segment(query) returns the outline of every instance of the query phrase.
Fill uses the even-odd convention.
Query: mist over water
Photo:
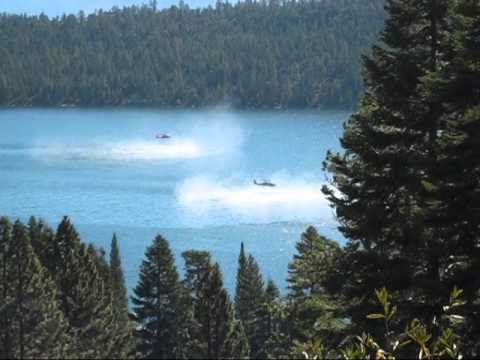
[[[154,141],[134,140],[126,142],[110,142],[107,140],[102,144],[98,143],[84,144],[68,144],[60,143],[48,145],[42,144],[35,145],[27,150],[29,155],[34,158],[41,161],[50,162],[57,160],[118,161],[145,161],[194,158],[207,155],[207,150],[189,139],[179,139],[165,143],[159,143]]]
[[[0,214],[27,220],[30,215],[41,217],[55,227],[63,215],[69,215],[85,240],[107,248],[114,230],[118,235],[129,287],[134,286],[138,269],[146,247],[158,232],[167,237],[178,258],[181,251],[193,248],[210,251],[223,268],[227,287],[233,288],[238,252],[241,241],[245,242],[246,249],[256,257],[266,277],[271,277],[283,288],[288,264],[293,254],[295,243],[308,225],[316,225],[320,232],[339,241],[343,240],[335,229],[336,225],[332,210],[320,190],[326,179],[320,167],[327,150],[338,150],[342,123],[349,114],[342,112],[239,112],[222,109],[198,111],[176,110],[168,111],[128,109],[119,110],[101,109],[26,109],[0,111]],[[257,186],[252,181],[264,179],[273,182],[274,187]],[[156,135],[166,133],[172,137],[158,140]]]
[[[277,185],[273,187],[256,186],[253,182],[244,179],[240,181],[208,178],[208,176],[200,176],[187,179],[178,186],[177,193],[180,204],[199,215],[212,213],[218,209],[236,214],[244,222],[256,222],[287,221],[316,222],[320,216],[327,220],[331,215],[327,202],[320,190],[323,184],[314,179],[309,181],[305,178],[274,174],[270,179]]]

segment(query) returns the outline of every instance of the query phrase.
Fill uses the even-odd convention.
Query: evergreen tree
[[[110,259],[110,276],[112,292],[114,304],[114,309],[115,313],[119,315],[128,313],[128,304],[127,291],[125,287],[125,283],[123,271],[121,261],[120,252],[117,238],[115,233],[112,238],[111,244]]]
[[[478,190],[480,186],[480,52],[480,2],[472,0],[449,1],[448,23],[451,25],[445,37],[444,52],[440,58],[441,66],[430,72],[423,79],[424,103],[441,104],[440,126],[435,143],[437,163],[429,169],[428,186],[427,217],[431,226],[435,228],[437,237],[446,243],[444,257],[448,254],[448,259],[440,263],[445,270],[442,274],[442,280],[446,287],[458,286],[464,290],[467,302],[468,323],[464,336],[470,357],[480,356],[480,342],[476,338],[479,331],[480,315],[479,301],[480,297],[480,281],[477,275],[480,270],[480,195]]]
[[[175,358],[180,351],[180,347],[183,343],[181,336],[182,314],[185,310],[181,308],[183,294],[182,286],[179,280],[174,258],[167,240],[158,234],[152,245],[148,247],[145,254],[146,258],[142,263],[140,270],[140,277],[132,298],[136,320],[140,323],[141,327],[138,333],[140,343],[139,348],[140,353],[146,358],[159,359]]]
[[[280,293],[277,287],[273,281],[269,279],[266,286],[263,301],[255,313],[255,317],[253,325],[253,330],[251,343],[255,346],[255,352],[252,352],[254,358],[265,358],[269,357],[268,344],[276,338],[275,332],[278,331],[278,325],[275,323],[279,321],[275,317],[277,311],[280,303]]]
[[[72,345],[71,340],[67,334],[67,327],[57,302],[55,285],[41,265],[31,246],[27,228],[17,220],[13,227],[7,218],[0,218],[0,345],[0,358],[63,358],[69,355]]]
[[[108,291],[108,284],[105,280],[105,265],[100,264],[98,256],[95,249],[82,243],[78,234],[68,218],[64,217],[58,228],[54,241],[49,252],[53,255],[48,263],[50,271],[56,282],[59,292],[59,305],[69,323],[69,335],[76,340],[75,356],[80,358],[107,357],[111,356],[115,350],[114,345],[115,341],[114,337],[110,337],[114,326],[110,295]]]
[[[244,298],[247,294],[248,289],[248,279],[246,278],[247,268],[247,258],[245,254],[243,241],[242,241],[238,260],[238,266],[236,280],[236,285],[234,301],[235,305],[235,311],[238,318],[243,321],[248,310],[248,305]]]
[[[243,359],[248,359],[250,352],[249,342],[241,322],[238,320],[234,320],[229,332],[225,341],[224,350],[223,349],[224,355],[220,358],[224,358],[226,357],[230,358]]]
[[[191,358],[203,358],[205,355],[206,347],[202,330],[203,330],[195,311],[196,306],[199,300],[200,291],[208,277],[212,266],[211,261],[211,256],[209,252],[203,251],[190,250],[182,253],[185,264],[185,277],[183,283],[187,292],[187,306],[188,310],[187,319],[184,326],[187,330],[188,340],[185,345],[186,357]]]
[[[199,289],[196,300],[194,304],[194,315],[199,327],[200,343],[198,354],[200,358],[215,359],[234,357],[242,355],[246,357],[249,353],[248,346],[242,326],[234,317],[234,309],[226,290],[223,286],[222,275],[218,264],[215,264],[209,268],[206,277]]]
[[[88,245],[81,243],[78,254],[79,260],[80,271],[78,275],[78,283],[74,284],[75,303],[70,316],[70,323],[72,326],[72,331],[80,341],[79,353],[88,358],[91,357],[110,358],[117,354],[118,349],[115,347],[117,342],[116,324],[114,321],[114,314],[112,306],[112,299],[109,287],[108,274],[108,265],[104,258],[93,245]]]
[[[48,260],[49,254],[48,255],[49,244],[51,244],[55,235],[52,229],[46,224],[41,220],[36,219],[34,216],[29,219],[28,226],[29,235],[31,242],[32,246],[35,252],[43,266],[45,266],[45,264]]]
[[[328,153],[326,167],[333,174],[332,187],[324,187],[325,191],[335,209],[341,225],[340,229],[350,242],[345,272],[346,285],[344,294],[350,305],[349,313],[355,324],[362,324],[364,330],[368,328],[363,314],[370,312],[372,304],[367,299],[374,290],[387,284],[397,295],[401,307],[407,308],[412,312],[401,314],[407,317],[419,317],[429,322],[439,315],[451,290],[441,285],[441,264],[447,257],[446,245],[448,241],[429,224],[426,210],[427,192],[430,170],[436,166],[438,155],[434,146],[440,128],[439,117],[441,109],[438,103],[423,102],[421,82],[426,73],[438,69],[444,34],[449,25],[446,21],[446,0],[388,0],[387,5],[388,19],[379,44],[373,47],[371,56],[364,58],[365,93],[358,112],[347,121],[341,142],[345,150],[344,154]],[[411,299],[423,299],[415,302]]]
[[[320,293],[325,286],[325,282],[330,271],[335,266],[335,262],[341,254],[341,249],[337,243],[319,235],[317,231],[314,227],[310,226],[301,236],[300,240],[296,245],[296,249],[297,253],[293,255],[293,260],[289,265],[289,275],[287,281],[289,282],[290,296],[295,297],[303,297],[315,294]]]
[[[110,255],[109,272],[108,281],[110,282],[109,289],[111,293],[112,307],[115,325],[115,333],[110,335],[115,335],[117,339],[115,346],[114,344],[115,357],[123,358],[135,356],[134,333],[134,329],[128,315],[128,301],[127,294],[121,261],[120,252],[116,235],[115,233],[112,238]]]
[[[191,339],[188,345],[188,357],[199,358],[226,358],[230,357],[245,358],[249,356],[249,346],[241,322],[235,318],[234,309],[227,292],[223,285],[222,275],[218,264],[212,264],[210,253],[203,251],[192,251],[182,253],[185,263],[186,274],[185,283],[191,294],[191,306],[192,310],[189,331]]]
[[[271,303],[275,301],[280,298],[280,292],[278,288],[272,279],[269,279],[266,286],[265,291],[265,296],[266,302]]]
[[[242,242],[239,255],[235,299],[235,309],[237,317],[241,321],[250,345],[250,350],[252,357],[257,357],[260,350],[263,346],[263,338],[258,336],[259,333],[257,317],[261,309],[264,302],[264,295],[263,282],[257,262],[252,255],[245,257],[244,246]]]
[[[205,282],[211,268],[211,257],[210,253],[205,251],[200,251],[190,250],[182,253],[183,258],[185,263],[185,278],[184,283],[186,287],[190,292],[192,297],[195,298],[201,287],[204,282]]]
[[[51,274],[56,277],[58,285],[61,290],[60,298],[63,310],[68,319],[70,315],[71,304],[75,302],[73,300],[73,287],[77,280],[79,268],[79,258],[78,254],[81,243],[79,235],[68,217],[64,216],[57,229],[54,240],[49,245],[49,250],[50,258],[46,265],[49,269]]]
[[[264,321],[265,326],[263,329],[268,331],[269,336],[265,343],[264,347],[260,353],[262,358],[275,359],[285,358],[284,359],[293,357],[291,353],[292,348],[294,345],[294,340],[292,336],[292,320],[289,312],[289,308],[287,303],[281,299],[275,299],[275,301],[269,303],[265,310],[268,317],[261,317],[260,319]]]
[[[243,320],[243,324],[250,346],[250,352],[252,356],[258,358],[263,347],[267,337],[260,325],[259,319],[258,319],[263,306],[266,300],[263,285],[264,287],[262,276],[258,265],[253,256],[249,254],[247,262],[247,278],[249,278],[249,298],[245,299],[249,305],[249,309]]]
[[[324,337],[329,344],[334,344],[340,338],[339,332],[345,327],[340,318],[341,304],[337,299],[333,300],[327,291],[331,274],[342,252],[338,244],[319,235],[315,228],[311,226],[302,234],[300,241],[296,245],[297,253],[293,256],[293,260],[289,265],[289,276],[287,280],[289,284],[289,314],[291,325],[291,334],[296,341],[307,341],[319,336]]]

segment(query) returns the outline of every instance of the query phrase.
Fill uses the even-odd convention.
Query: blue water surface
[[[0,110],[0,214],[25,220],[32,215],[42,218],[55,227],[64,215],[70,216],[85,241],[91,242],[108,250],[113,232],[117,233],[129,289],[135,285],[139,266],[146,248],[157,234],[161,234],[169,240],[178,260],[179,271],[184,270],[180,255],[186,249],[208,250],[223,268],[226,285],[230,291],[234,288],[238,252],[242,241],[258,261],[265,278],[272,278],[282,289],[286,287],[287,266],[295,251],[295,243],[308,225],[315,225],[321,233],[343,243],[332,210],[319,190],[328,176],[321,170],[327,149],[338,151],[343,122],[349,114],[341,111],[285,111],[277,112],[237,111],[226,109],[192,110],[124,109],[33,109]],[[275,183],[276,187],[261,187],[253,184],[254,179],[265,179]],[[156,134],[170,134],[170,139],[157,139]]]

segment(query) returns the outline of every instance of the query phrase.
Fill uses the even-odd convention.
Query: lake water
[[[0,214],[26,221],[31,214],[42,218],[55,228],[63,215],[69,215],[84,240],[108,249],[113,232],[117,233],[129,289],[135,285],[139,266],[146,248],[158,232],[169,240],[178,260],[179,271],[184,272],[180,254],[187,249],[208,250],[221,265],[228,289],[234,289],[237,260],[241,240],[245,243],[246,250],[257,258],[265,278],[271,278],[283,289],[286,285],[287,266],[295,251],[295,243],[308,225],[315,225],[321,233],[341,242],[332,211],[320,190],[327,177],[321,168],[327,149],[338,150],[343,121],[349,116],[346,112],[312,112],[296,111],[266,112],[217,109],[199,111],[119,109],[16,109],[0,111]],[[276,183],[277,187],[261,187],[253,184],[253,180],[264,178]],[[172,138],[160,140],[154,137],[159,133],[168,133]]]

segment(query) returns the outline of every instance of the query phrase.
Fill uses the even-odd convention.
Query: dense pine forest
[[[357,105],[361,91],[360,56],[373,42],[384,22],[383,0],[366,0],[281,1],[257,2],[247,1],[233,4],[218,2],[215,8],[189,9],[185,4],[159,11],[155,4],[102,11],[87,16],[83,14],[64,16],[50,19],[46,16],[0,15],[0,106],[48,106],[71,105],[93,106],[118,105],[185,107],[211,106],[225,103],[233,106],[263,108],[296,107],[322,107],[351,108]]]
[[[183,263],[178,265],[166,239],[158,235],[146,251],[129,309],[118,248],[122,241],[113,236],[109,259],[103,250],[84,244],[68,218],[63,219],[55,232],[34,217],[26,225],[3,218],[0,222],[0,358],[63,357],[88,358],[132,357],[151,358],[339,358],[351,359],[440,358],[476,358],[480,357],[480,139],[480,3],[476,0],[388,0],[385,29],[363,62],[365,91],[358,111],[347,120],[342,138],[343,153],[329,153],[323,165],[331,176],[323,191],[334,209],[347,242],[344,247],[320,235],[314,227],[307,228],[298,241],[295,254],[289,265],[288,290],[282,295],[272,281],[263,278],[258,263],[242,245],[239,250],[236,293],[229,295],[223,285],[221,269],[208,252],[191,250],[182,254]]]

